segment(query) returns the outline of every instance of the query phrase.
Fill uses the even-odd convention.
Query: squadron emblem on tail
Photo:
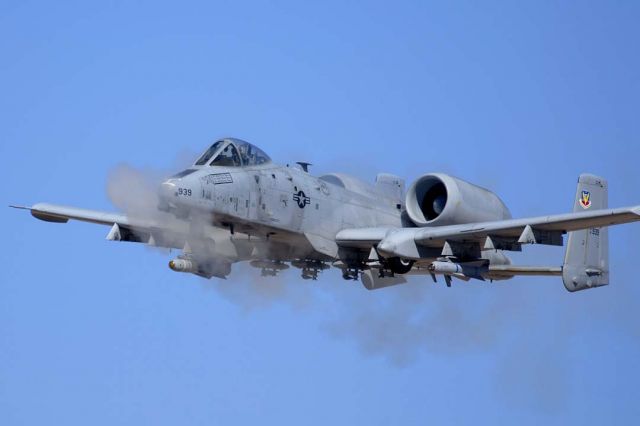
[[[591,201],[590,197],[591,195],[589,191],[583,190],[581,193],[581,197],[579,201],[580,205],[585,209],[588,209],[591,205]]]

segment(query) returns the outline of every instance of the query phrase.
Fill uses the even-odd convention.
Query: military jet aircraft
[[[548,216],[514,219],[501,199],[493,192],[447,174],[429,173],[416,179],[405,193],[403,178],[389,174],[378,174],[375,183],[370,185],[345,174],[331,174],[315,177],[308,172],[309,163],[298,163],[293,167],[276,165],[260,148],[239,139],[225,138],[215,142],[187,169],[169,178],[159,186],[157,208],[145,215],[124,215],[42,203],[29,207],[11,206],[29,210],[34,217],[48,222],[66,222],[71,219],[110,226],[107,240],[137,242],[156,246],[181,249],[181,254],[169,262],[171,270],[196,274],[205,278],[229,276],[233,263],[247,261],[265,276],[274,275],[292,266],[301,270],[302,278],[315,280],[320,272],[332,266],[342,269],[343,279],[360,280],[367,289],[378,289],[406,282],[406,275],[443,276],[446,285],[451,287],[452,279],[503,280],[520,275],[561,276],[567,290],[574,291],[607,285],[609,281],[608,243],[607,226],[640,220],[640,206],[608,209],[607,183],[603,178],[588,174],[580,175],[572,213]],[[550,267],[515,266],[504,252],[521,250],[524,244],[562,246],[568,233],[566,254],[562,266]]]

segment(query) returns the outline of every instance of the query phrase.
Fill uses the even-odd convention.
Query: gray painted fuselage
[[[344,175],[319,178],[295,167],[286,167],[270,164],[248,167],[192,166],[193,172],[183,177],[169,179],[163,185],[163,200],[178,214],[210,218],[210,224],[226,228],[271,243],[268,256],[276,260],[308,259],[321,260],[335,260],[337,256],[337,247],[334,242],[336,235],[341,229],[363,227],[401,227],[402,198],[390,198],[373,186]],[[258,254],[252,257],[262,257]]]

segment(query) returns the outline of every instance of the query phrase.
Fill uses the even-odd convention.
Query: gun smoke
[[[597,331],[598,324],[615,322],[626,337],[637,341],[640,337],[640,328],[636,314],[639,310],[638,298],[626,277],[633,276],[629,270],[630,255],[624,254],[624,265],[616,265],[615,290],[607,288],[568,295],[559,280],[544,278],[517,278],[506,283],[454,282],[453,288],[447,290],[441,282],[435,286],[429,277],[412,277],[408,284],[370,292],[357,283],[343,281],[335,269],[322,273],[318,282],[303,282],[297,275],[297,270],[286,271],[277,277],[260,278],[258,270],[238,263],[227,280],[201,280],[205,289],[210,290],[249,313],[256,309],[268,309],[275,304],[285,304],[300,313],[321,313],[320,327],[330,336],[355,345],[363,355],[382,358],[401,369],[418,361],[425,355],[445,358],[453,363],[463,362],[465,356],[490,356],[494,361],[496,393],[507,403],[531,409],[541,409],[551,413],[561,409],[577,382],[573,375],[572,360],[580,349],[579,342],[581,333]],[[156,219],[171,229],[173,222],[158,212],[156,191],[161,179],[169,173],[120,165],[108,175],[107,194],[114,205],[131,217]],[[533,259],[530,254],[522,262],[536,264],[535,252]],[[555,259],[560,259],[563,252],[556,250]],[[185,276],[176,276],[176,281],[183,280]]]

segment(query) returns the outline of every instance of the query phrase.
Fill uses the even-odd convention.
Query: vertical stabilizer
[[[571,292],[609,284],[609,266],[608,229],[604,227],[569,232],[563,268],[563,281],[567,290]],[[582,174],[579,178],[573,211],[578,212],[608,208],[608,186],[606,180],[600,177],[588,174]]]

